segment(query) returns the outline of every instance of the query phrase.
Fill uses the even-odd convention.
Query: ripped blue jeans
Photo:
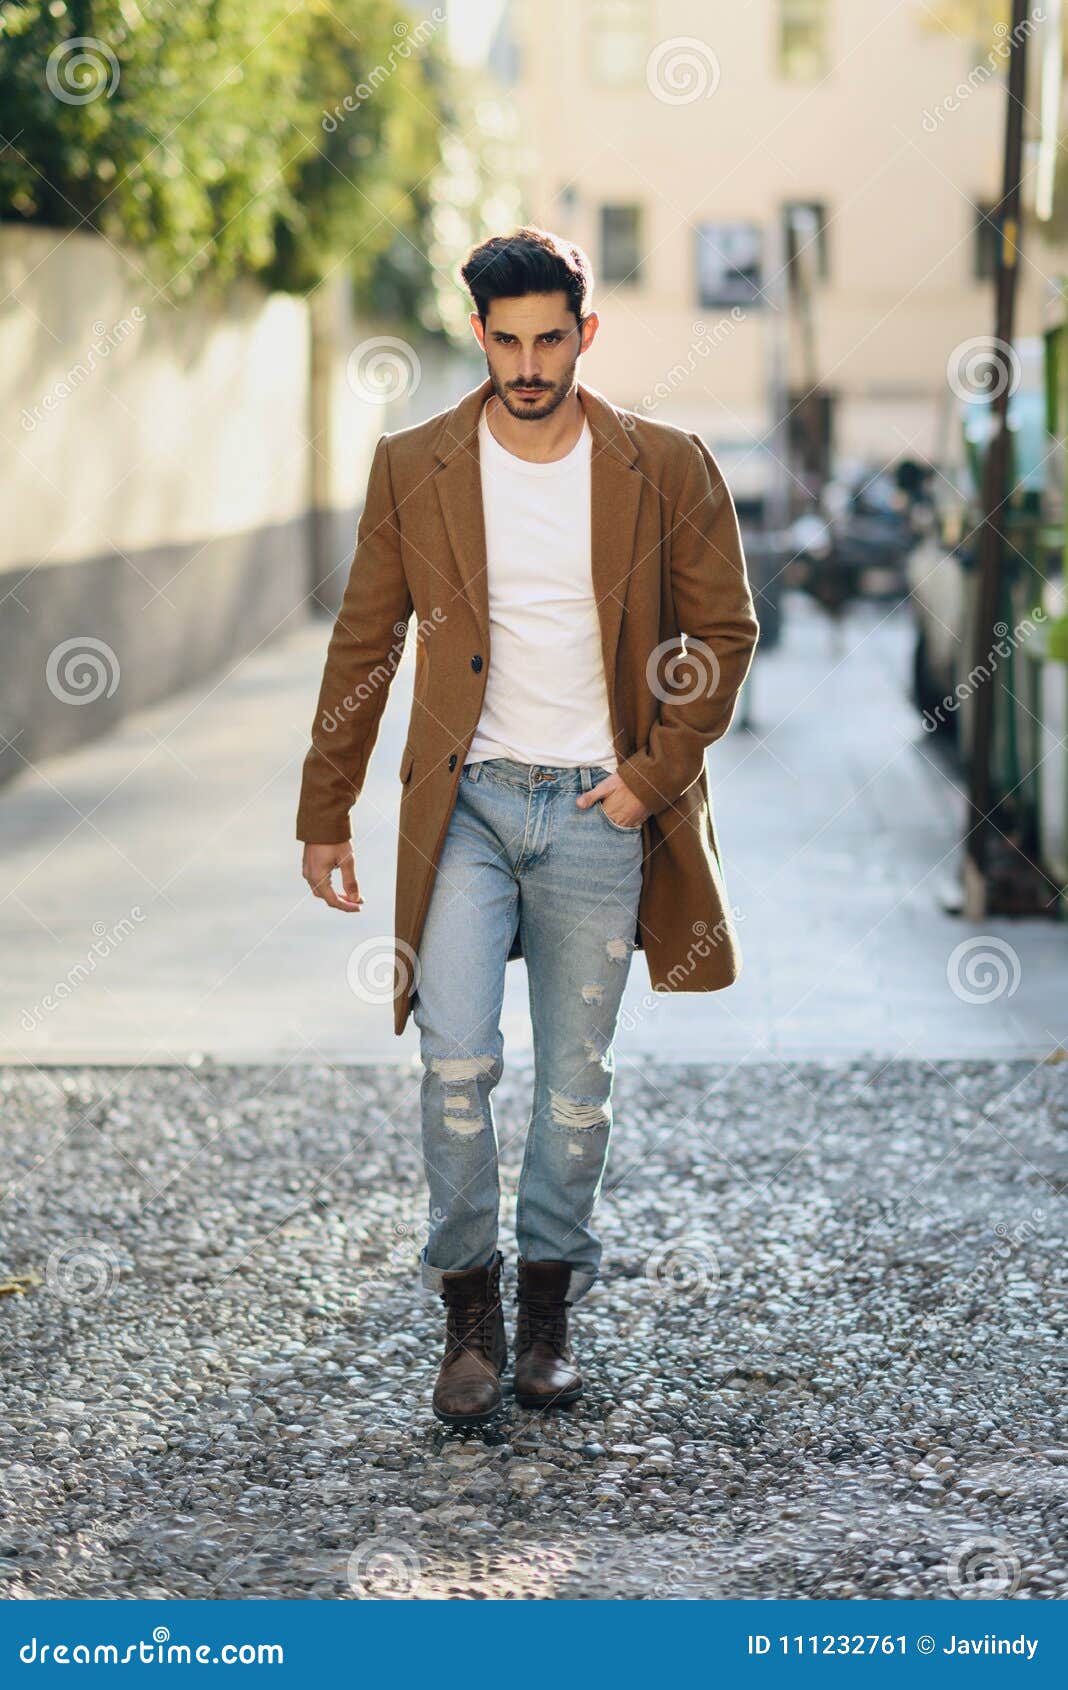
[[[534,1092],[517,1195],[516,1242],[525,1260],[565,1260],[572,1266],[570,1297],[578,1302],[597,1278],[602,1248],[590,1224],[605,1172],[612,1123],[613,1036],[635,944],[643,859],[643,827],[623,828],[605,816],[601,802],[580,810],[574,799],[606,776],[604,767],[535,765],[497,757],[464,766],[421,938],[412,1017],[420,1030],[422,1149],[429,1194],[430,1226],[420,1257],[422,1285],[440,1291],[441,1273],[491,1263],[497,1247],[500,1195],[497,1135],[491,1095],[503,1071],[502,1009],[507,958],[518,926],[527,967],[534,1050]]]

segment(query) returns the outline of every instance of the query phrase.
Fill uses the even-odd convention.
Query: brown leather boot
[[[501,1251],[497,1252],[491,1265],[444,1273],[440,1295],[447,1311],[445,1351],[432,1398],[436,1417],[450,1425],[477,1424],[493,1419],[501,1406],[500,1373],[508,1356],[500,1293]]]
[[[551,1260],[529,1261],[518,1258],[517,1320],[515,1370],[515,1401],[525,1408],[540,1408],[571,1403],[583,1394],[583,1381],[568,1338],[568,1291],[572,1270],[568,1262]]]

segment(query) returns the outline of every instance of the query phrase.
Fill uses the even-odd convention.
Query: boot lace
[[[492,1338],[496,1306],[494,1302],[468,1301],[449,1303],[443,1293],[442,1298],[447,1310],[447,1328],[450,1353],[459,1349],[469,1350],[477,1349],[489,1356],[492,1347]]]
[[[550,1345],[559,1356],[563,1357],[567,1339],[567,1303],[556,1299],[528,1296],[518,1300],[520,1305],[521,1345],[525,1349],[540,1339]]]

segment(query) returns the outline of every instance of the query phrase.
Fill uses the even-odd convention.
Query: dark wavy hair
[[[582,249],[541,228],[526,225],[505,236],[493,236],[470,250],[460,272],[484,326],[492,299],[562,291],[566,293],[568,307],[580,323],[586,313],[587,300],[593,285],[593,273],[589,259]]]

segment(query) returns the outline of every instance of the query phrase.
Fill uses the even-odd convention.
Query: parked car
[[[837,509],[830,505],[832,543],[841,567],[852,570],[858,595],[866,597],[902,597],[907,591],[907,558],[920,537],[922,498],[906,491],[896,470],[882,469],[862,474],[846,485]],[[827,491],[833,500],[833,489]]]
[[[796,517],[789,530],[793,565],[790,578],[834,616],[850,602],[860,597],[899,598],[908,591],[906,557],[930,524],[929,468],[910,459],[890,468],[853,463],[845,465],[823,488],[818,508]]]
[[[979,395],[950,401],[944,453],[932,486],[933,520],[929,531],[908,555],[907,582],[916,625],[911,681],[911,698],[932,731],[965,745],[967,718],[955,706],[956,692],[971,671],[973,659],[972,586],[982,519],[982,473],[992,420],[989,398]],[[1007,422],[1011,440],[1009,508],[1005,526],[1036,520],[1043,487],[1046,452],[1044,389],[1042,383],[1042,341],[1036,337],[1018,343],[1021,383],[1009,400]]]
[[[765,656],[778,645],[781,635],[781,601],[790,556],[786,536],[769,531],[768,525],[773,477],[776,469],[771,449],[765,442],[748,439],[724,439],[711,442],[710,448],[731,491],[743,539],[750,582],[760,629],[757,656]]]

